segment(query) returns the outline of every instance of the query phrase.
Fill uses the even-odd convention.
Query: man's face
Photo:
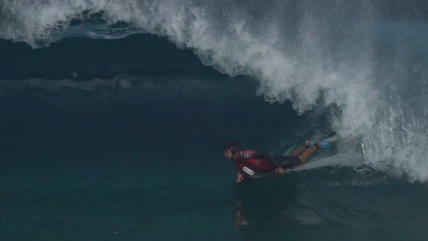
[[[228,149],[224,151],[224,156],[228,159],[232,159],[233,155],[232,156],[231,150]]]

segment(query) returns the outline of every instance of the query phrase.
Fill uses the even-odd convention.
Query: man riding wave
[[[293,151],[291,155],[281,156],[283,155],[271,156],[257,151],[253,149],[239,149],[237,141],[232,141],[223,145],[224,155],[227,159],[234,161],[235,166],[238,171],[236,182],[239,183],[244,179],[244,175],[253,175],[255,170],[264,174],[268,173],[277,172],[281,174],[285,173],[284,169],[288,169],[306,162],[311,155],[317,150],[321,148],[321,146],[318,142],[311,146],[311,142],[309,139],[304,145]]]

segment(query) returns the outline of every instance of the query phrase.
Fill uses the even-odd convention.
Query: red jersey
[[[264,158],[256,158],[257,150],[245,149],[243,150],[238,151],[236,158],[234,161],[236,168],[240,171],[242,171],[244,166],[246,166],[251,169],[251,167],[256,167],[261,170],[265,173],[267,173],[275,171],[275,166],[272,165],[269,161]]]

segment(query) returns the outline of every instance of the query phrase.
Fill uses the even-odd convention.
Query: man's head
[[[229,142],[223,145],[224,155],[227,159],[231,159],[231,161],[237,152],[238,150],[238,145],[237,141],[229,141]]]

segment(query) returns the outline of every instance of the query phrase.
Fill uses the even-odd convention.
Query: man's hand
[[[282,167],[278,167],[275,171],[281,174],[284,174],[285,172],[283,168]]]
[[[239,183],[243,180],[243,177],[241,173],[237,173],[237,177],[236,182]]]

